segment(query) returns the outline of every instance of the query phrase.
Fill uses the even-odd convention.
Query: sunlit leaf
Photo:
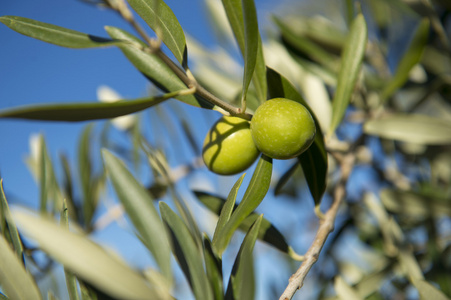
[[[107,26],[106,29],[108,33],[112,38],[124,40],[130,42],[127,44],[120,44],[118,46],[133,65],[159,88],[166,92],[174,92],[187,89],[186,85],[176,76],[168,66],[155,55],[148,53],[144,50],[147,46],[140,40],[132,35],[121,29],[114,27]],[[181,96],[174,96],[174,98],[191,105],[210,109],[214,106],[208,102],[201,99],[197,99],[194,95],[185,95]]]
[[[144,20],[156,33],[161,35],[159,37],[163,42],[171,51],[180,64],[186,65],[187,51],[184,32],[172,10],[161,0],[154,0],[150,1],[146,0],[127,0],[130,5]]]
[[[27,300],[40,300],[41,296],[40,292],[36,284],[30,274],[26,271],[22,262],[10,247],[4,236],[0,235],[0,283],[2,290],[10,299]]]
[[[401,115],[395,114],[379,119],[375,119],[365,122],[363,130],[364,129],[365,134],[376,135],[382,138],[427,145],[446,145],[451,143],[451,123],[449,120],[441,119],[424,115]]]
[[[218,235],[229,220],[235,206],[237,194],[245,175],[244,173],[236,182],[230,191],[226,201],[223,204],[220,210],[220,214],[218,211],[219,217],[216,226],[214,235],[213,240],[214,241],[218,238],[217,234]]]
[[[441,291],[433,285],[425,280],[417,278],[413,278],[412,281],[413,284],[417,289],[420,295],[420,299],[427,300],[427,299],[442,300],[449,300],[449,298]]]
[[[222,300],[224,297],[222,269],[222,260],[218,257],[217,257],[212,248],[211,242],[208,237],[209,236],[204,235],[203,239],[203,243],[204,257],[207,275],[210,281],[213,291],[215,300]]]
[[[272,159],[262,155],[259,160],[247,189],[240,203],[232,215],[227,223],[217,235],[217,239],[213,241],[213,248],[220,257],[230,241],[234,232],[240,225],[259,205],[265,196],[269,188],[272,172]]]
[[[203,266],[203,262],[201,254],[197,245],[188,229],[178,215],[174,213],[166,203],[160,201],[160,212],[164,223],[168,226],[169,236],[172,240],[173,252],[189,283],[196,299],[213,299],[213,292]]]
[[[142,98],[133,100],[126,100],[110,103],[97,102],[87,103],[67,103],[51,104],[29,105],[22,107],[12,108],[0,110],[0,118],[11,119],[11,118],[18,119],[76,122],[81,121],[105,119],[113,118],[137,112],[146,109],[163,101],[177,95],[178,92],[166,94],[162,96]]]
[[[303,98],[288,80],[280,74],[269,68],[267,68],[268,92],[271,98],[282,97],[296,101],[307,107],[315,121],[316,129],[316,134],[314,142],[307,150],[298,157],[298,159],[301,165],[311,194],[315,202],[315,205],[319,205],[326,188],[326,178],[328,165],[324,142],[324,138],[318,121],[315,115]]]
[[[415,65],[420,62],[423,53],[426,46],[429,33],[429,20],[426,18],[420,22],[410,43],[409,47],[402,57],[402,58],[398,65],[395,73],[393,77],[383,91],[381,97],[382,101],[386,101],[396,90],[404,85],[408,78],[410,72]]]
[[[91,241],[83,235],[72,232],[62,227],[53,221],[22,211],[13,211],[13,216],[23,234],[37,242],[40,248],[50,256],[72,272],[78,277],[89,283],[108,295],[122,299],[158,299],[153,290],[141,275],[133,270],[117,258],[110,255],[98,245]],[[27,291],[23,287],[28,285],[22,285],[22,290]]]
[[[351,26],[349,35],[342,54],[337,85],[332,105],[333,111],[329,134],[333,134],[333,133],[343,119],[359,75],[367,44],[367,35],[368,35],[366,22],[362,14],[358,14]]]
[[[170,254],[169,245],[164,234],[164,227],[161,221],[158,213],[154,206],[153,201],[146,189],[138,182],[119,159],[105,149],[102,152],[108,175],[112,182],[119,199],[123,205],[130,219],[140,236],[146,247],[150,250],[158,264],[162,273],[170,280],[172,277],[170,261]]]
[[[122,41],[103,38],[94,36],[58,26],[30,19],[17,16],[1,16],[0,21],[13,30],[27,36],[46,42],[65,47],[74,48],[83,48],[104,47],[117,45],[123,43]]]
[[[255,299],[255,281],[253,261],[254,258],[252,253],[256,241],[263,215],[260,215],[255,221],[247,233],[242,243],[234,263],[230,277],[226,294],[226,299]]]
[[[255,68],[256,62],[259,43],[259,36],[257,16],[255,5],[253,0],[243,0],[242,3],[244,22],[243,21],[244,29],[244,36],[245,40],[244,47],[244,71],[242,93],[242,99],[245,99],[247,94],[248,88],[253,76]]]
[[[255,6],[253,0],[222,0],[223,5],[236,40],[245,62],[245,73],[243,83],[243,93],[246,93],[246,83],[249,79],[249,76],[253,77],[253,82],[259,101],[262,102],[266,100],[266,90],[267,88],[265,74],[265,64],[264,60],[261,40],[258,29],[257,17],[255,11]]]
[[[341,276],[336,276],[334,282],[334,288],[338,296],[341,300],[360,300],[364,298],[359,297],[357,291],[347,284]]]
[[[295,254],[291,247],[287,243],[283,235],[279,232],[277,228],[272,225],[270,221],[263,217],[261,223],[260,229],[257,238],[271,245],[277,249],[292,256],[295,259],[299,259],[299,255]],[[225,200],[219,197],[204,192],[198,191],[194,191],[194,193],[201,202],[211,211],[217,215],[221,214],[221,212],[226,202]],[[259,214],[253,211],[250,215],[245,218],[239,226],[239,229],[245,232],[247,232],[252,225],[259,216]],[[235,205],[234,210],[236,209],[237,205]]]
[[[4,192],[3,185],[3,179],[0,179],[0,212],[2,216],[5,220],[9,233],[10,238],[15,252],[18,259],[23,262],[23,248],[19,233],[10,212],[8,203]],[[6,227],[1,229],[6,230]]]

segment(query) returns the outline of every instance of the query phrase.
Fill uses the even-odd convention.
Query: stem
[[[251,121],[252,115],[247,113],[243,110],[232,105],[227,102],[220,99],[207,90],[196,81],[189,70],[186,72],[183,70],[168,57],[161,49],[161,40],[156,40],[152,39],[136,21],[126,5],[125,2],[117,7],[111,7],[115,10],[131,25],[144,40],[148,44],[149,48],[144,50],[159,57],[174,73],[188,88],[195,88],[196,94],[212,104],[224,110],[233,116],[239,117]]]
[[[280,300],[287,300],[292,299],[297,290],[302,287],[306,276],[312,267],[317,261],[328,236],[334,229],[334,223],[340,205],[346,194],[346,184],[353,167],[355,159],[354,153],[348,153],[340,162],[342,171],[340,180],[334,188],[333,203],[320,222],[320,224],[313,242],[304,257],[304,261],[296,272],[290,277],[289,282],[285,290],[279,299]]]

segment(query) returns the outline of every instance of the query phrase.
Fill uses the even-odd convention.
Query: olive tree
[[[64,156],[55,163],[42,135],[35,139],[35,151],[26,161],[40,188],[39,211],[14,207],[11,211],[1,183],[0,285],[2,299],[55,299],[68,296],[72,299],[255,299],[260,288],[259,298],[291,299],[298,296],[326,299],[380,299],[397,298],[448,299],[451,295],[450,225],[451,197],[451,121],[450,4],[445,1],[342,1],[339,17],[344,27],[324,16],[304,15],[292,8],[281,18],[274,16],[266,32],[258,20],[254,0],[206,1],[218,34],[230,32],[243,61],[238,76],[227,70],[221,60],[235,61],[230,54],[208,50],[187,35],[169,6],[162,0],[90,0],[86,2],[119,14],[134,32],[107,25],[102,37],[18,16],[0,16],[0,22],[16,32],[58,46],[79,49],[116,47],[149,82],[149,94],[144,98],[19,106],[0,110],[0,118],[60,122],[88,122],[80,134],[76,163]],[[156,263],[133,268],[89,237],[124,216],[138,243],[145,247]],[[416,20],[403,38],[405,44],[396,63],[391,63],[393,16]],[[57,265],[64,267],[66,291],[44,290],[38,280],[52,275]],[[169,152],[183,145],[193,150],[188,164],[174,168]],[[200,185],[180,185],[181,180],[194,177],[200,172],[219,182],[216,190]],[[264,286],[254,269],[264,264],[287,276],[282,278],[269,277]],[[199,130],[198,120],[186,111],[196,109],[200,116],[218,117],[211,129]],[[116,202],[104,215],[96,216],[104,197],[112,188]],[[276,200],[281,220],[275,219],[263,202]],[[114,141],[110,133],[116,130],[128,137],[126,143]],[[39,268],[39,254],[50,260],[50,268]],[[309,211],[293,211],[294,203],[302,203]],[[183,293],[178,288],[183,280],[191,290]],[[152,120],[151,137],[147,129],[149,116]],[[278,259],[260,259],[266,255],[276,255]],[[156,143],[155,139],[165,139],[168,143]],[[171,134],[160,131],[164,125]]]

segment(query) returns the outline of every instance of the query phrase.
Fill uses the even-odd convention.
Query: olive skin
[[[215,123],[207,134],[204,141],[202,154],[203,160],[208,169],[215,173],[222,175],[233,175],[241,172],[249,168],[256,159],[260,153],[255,144],[251,135],[249,122],[241,118],[224,116]]]
[[[269,157],[276,159],[288,159],[296,157],[306,150],[313,142],[316,132],[316,128],[314,120],[306,107],[299,103],[288,99],[280,98],[275,98],[265,102],[257,108],[251,122],[251,130],[252,136],[257,147],[260,151]]]

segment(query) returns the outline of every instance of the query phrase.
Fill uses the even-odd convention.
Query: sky
[[[102,85],[107,85],[127,99],[137,98],[146,95],[148,82],[126,59],[117,48],[93,49],[68,49],[45,43],[19,34],[0,23],[0,109],[41,103],[82,102],[97,102],[97,88]],[[76,149],[81,131],[87,123],[60,123],[14,120],[0,120],[0,172],[8,200],[13,204],[24,204],[36,209],[39,201],[39,189],[25,163],[25,158],[29,152],[30,136],[43,133],[52,159],[56,162],[59,153],[66,153],[72,161],[76,160]],[[103,29],[105,25],[115,26],[132,31],[129,25],[113,12],[99,10],[81,1],[26,0],[16,1],[7,0],[0,3],[0,15],[13,15],[30,18],[98,36],[108,37]],[[205,8],[202,0],[167,0],[166,3],[171,7],[185,31],[206,46],[211,48],[216,42],[210,23],[205,14]],[[118,242],[123,245],[132,244],[136,239],[131,232],[124,231],[118,234],[117,225],[106,227],[101,236],[95,237],[123,253],[132,265],[151,264],[143,247],[130,247],[126,249],[120,249]],[[264,23],[262,19],[274,10],[274,0],[256,1],[259,12],[259,22]],[[214,111],[207,115],[205,123],[197,124],[199,131],[198,143],[211,124],[219,116]],[[220,188],[223,193],[229,190],[235,179],[224,178],[220,184],[212,182],[214,188]],[[260,265],[256,273],[278,274],[270,265]],[[261,207],[267,210],[270,216],[280,212],[273,205],[265,204]],[[227,251],[224,261],[231,260],[233,252],[227,257]],[[269,249],[263,248],[263,253]]]

